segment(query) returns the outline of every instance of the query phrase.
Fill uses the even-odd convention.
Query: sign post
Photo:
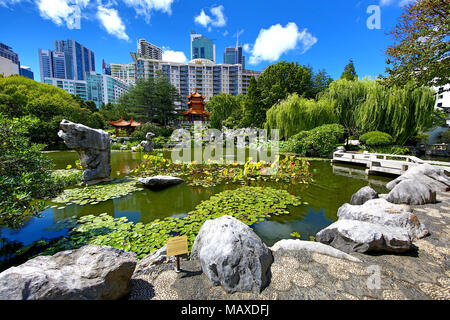
[[[180,256],[188,253],[188,240],[187,236],[182,236],[180,237],[176,237],[168,239],[166,244],[167,246],[167,255],[168,257],[173,256],[175,256],[177,261],[176,264],[176,272],[178,273],[182,271],[180,267]]]

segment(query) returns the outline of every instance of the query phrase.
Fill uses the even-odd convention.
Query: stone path
[[[421,206],[411,206],[418,218],[430,230],[431,236],[415,241],[416,250],[407,254],[378,254],[370,255],[351,253],[362,261],[354,262],[304,250],[292,251],[277,250],[274,254],[274,262],[271,267],[272,279],[270,285],[259,294],[249,293],[228,294],[220,287],[214,287],[201,270],[199,261],[182,261],[182,267],[186,272],[177,274],[173,263],[150,267],[138,276],[133,277],[129,299],[198,300],[229,300],[320,299],[326,300],[381,299],[397,300],[402,299],[437,299],[450,300],[450,265],[449,261],[450,229],[450,193],[437,193],[438,203]]]

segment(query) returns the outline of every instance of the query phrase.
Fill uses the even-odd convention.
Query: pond
[[[353,193],[368,184],[381,193],[388,191],[385,186],[391,179],[387,177],[365,177],[364,168],[340,164],[335,166],[328,160],[310,160],[314,182],[307,186],[303,185],[292,185],[284,183],[264,183],[264,186],[288,190],[290,193],[301,197],[303,205],[289,208],[290,215],[274,216],[258,224],[252,226],[255,231],[269,247],[281,239],[292,238],[290,234],[297,231],[303,240],[307,240],[325,227],[337,220],[337,211],[340,206],[349,201]],[[193,210],[198,204],[216,194],[225,190],[238,188],[240,185],[220,185],[208,188],[190,187],[185,184],[181,184],[162,191],[151,191],[146,189],[121,198],[111,200],[93,205],[80,206],[73,204],[62,209],[50,208],[43,211],[39,217],[34,217],[25,222],[21,228],[16,230],[6,228],[0,229],[0,248],[7,246],[18,247],[28,245],[35,241],[42,239],[48,240],[66,235],[67,229],[57,231],[50,228],[60,220],[74,216],[79,217],[93,214],[97,215],[105,213],[116,218],[127,217],[130,221],[148,223],[154,220],[169,217],[181,217]],[[129,172],[141,163],[144,154],[125,151],[113,151],[111,159],[113,178],[121,178],[127,176]],[[73,166],[79,158],[77,152],[50,152],[46,155],[53,159],[57,169],[64,169],[68,164]],[[170,153],[165,153],[165,157],[169,157]],[[0,262],[2,257],[0,252]]]

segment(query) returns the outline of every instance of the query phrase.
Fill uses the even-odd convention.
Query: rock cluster
[[[129,283],[136,266],[136,257],[134,253],[127,252],[110,247],[104,247],[92,245],[88,245],[79,249],[60,252],[52,256],[38,256],[17,267],[9,268],[0,274],[0,300],[115,300],[127,295],[129,291]]]
[[[436,192],[441,191],[448,191],[450,188],[450,179],[445,175],[444,171],[428,164],[423,164],[411,168],[401,176],[386,185],[390,192],[386,195],[381,196],[390,202],[398,204],[402,203],[412,205],[419,205],[436,202]]]
[[[391,190],[388,195],[378,195],[371,187],[364,187],[352,196],[351,204],[345,204],[338,209],[338,221],[317,233],[316,240],[346,252],[365,252],[378,251],[401,252],[410,251],[413,247],[413,240],[422,238],[429,234],[426,228],[410,210],[406,205],[418,205],[436,202],[436,191],[446,191],[450,185],[450,180],[443,171],[427,164],[423,164],[412,168],[398,178],[387,184],[387,188]]]
[[[63,139],[68,148],[76,150],[80,157],[81,166],[83,167],[84,171],[82,177],[83,182],[87,184],[92,184],[104,181],[109,180],[111,171],[110,158],[111,158],[110,145],[110,137],[105,131],[97,129],[93,129],[84,125],[71,122],[67,120],[62,120],[60,124],[61,129],[58,133],[58,136]]]
[[[153,142],[152,138],[156,135],[151,132],[148,132],[146,135],[146,140],[143,141],[138,145],[144,148],[144,152],[152,152],[153,150]]]

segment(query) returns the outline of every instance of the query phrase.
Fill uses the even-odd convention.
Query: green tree
[[[336,121],[336,116],[334,108],[334,102],[326,99],[316,100],[303,98],[294,93],[286,99],[275,105],[267,111],[267,120],[265,126],[267,130],[276,129],[280,129],[280,138],[284,138],[287,139],[301,131],[310,130],[321,125],[335,123]]]
[[[28,117],[14,118],[8,118],[0,113],[0,222],[0,226],[16,227],[25,220],[24,219],[42,209],[43,203],[34,201],[34,199],[40,199],[45,197],[54,195],[60,191],[51,175],[52,161],[41,153],[42,146],[31,143],[28,137],[30,128],[37,124],[39,120]]]
[[[102,115],[98,112],[93,112],[85,108],[82,108],[75,98],[64,90],[52,85],[40,83],[25,77],[17,76],[12,76],[8,77],[0,77],[0,111],[6,116],[11,118],[16,117],[31,116],[39,119],[39,122],[30,129],[29,133],[32,142],[46,144],[49,149],[65,147],[62,141],[57,135],[59,128],[59,121],[65,119],[95,128],[104,128],[105,122]]]
[[[147,80],[141,79],[136,84],[131,90],[120,98],[119,102],[127,112],[128,114],[133,115],[135,119],[147,122],[154,122],[166,126],[170,120],[176,119],[179,115],[176,109],[176,103],[181,101],[178,91],[167,79],[160,71],[155,77]]]
[[[358,77],[355,70],[354,63],[352,59],[350,59],[349,63],[345,66],[344,71],[342,74],[340,79],[343,79],[351,81],[358,79]]]
[[[448,54],[450,50],[450,43],[449,39],[450,29],[450,4],[448,0],[418,0],[405,7],[396,27],[390,33],[395,43],[387,49],[386,53],[388,57],[386,61],[389,67],[386,70],[389,76],[385,79],[387,85],[404,85],[413,79],[418,86],[440,86],[448,83],[450,75],[450,58]]]
[[[318,70],[320,71],[315,74],[312,79],[313,91],[314,96],[315,96],[320,93],[325,91],[333,81],[333,80],[327,73],[324,69],[322,70]]]
[[[240,100],[242,100],[242,98],[235,97],[230,94],[220,93],[212,98],[206,105],[206,110],[211,113],[211,127],[218,129],[221,129],[224,121],[227,120],[228,123],[233,123],[233,119],[240,119],[242,112],[242,108]]]
[[[295,93],[306,98],[314,98],[315,92],[312,79],[312,70],[310,67],[302,66],[297,63],[282,61],[270,66],[258,77],[257,81],[250,82],[249,88],[247,96],[247,100],[244,104],[244,124],[259,127],[263,128],[266,118],[266,112],[274,105],[287,98],[290,94]]]

